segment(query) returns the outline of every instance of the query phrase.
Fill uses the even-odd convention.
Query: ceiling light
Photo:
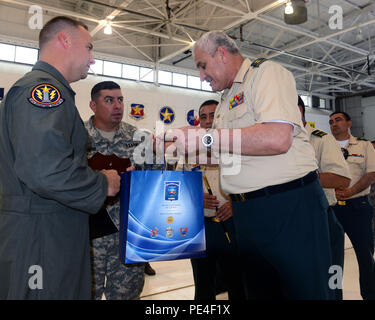
[[[293,2],[290,2],[286,3],[284,14],[285,13],[287,15],[295,13],[294,12],[293,6],[292,3]]]
[[[358,29],[356,38],[358,41],[362,41],[363,40],[363,36],[362,31],[361,29]]]
[[[307,21],[307,10],[305,2],[307,2],[304,0],[291,0],[287,3],[286,4],[284,14],[284,19],[285,23],[294,25],[303,23]]]
[[[112,30],[111,23],[112,22],[108,21],[107,20],[106,25],[104,29],[104,34],[109,35],[113,34],[112,33]]]

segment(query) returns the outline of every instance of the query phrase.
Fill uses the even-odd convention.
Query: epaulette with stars
[[[266,58],[258,58],[256,59],[252,62],[251,67],[256,68],[260,66],[260,64],[261,64],[267,60]]]
[[[318,130],[314,130],[312,133],[312,135],[317,136],[321,138],[326,135],[327,135],[327,133],[323,131],[316,129]]]

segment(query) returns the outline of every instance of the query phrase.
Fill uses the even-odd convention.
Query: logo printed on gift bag
[[[173,229],[171,227],[167,227],[166,230],[166,237],[169,238],[173,237]]]
[[[176,201],[179,199],[180,183],[181,182],[166,181],[164,182],[165,190],[165,200],[170,201]]]
[[[188,230],[187,226],[186,228],[180,228],[180,235],[184,237],[187,235]]]
[[[158,235],[158,231],[159,231],[157,227],[156,227],[152,230],[151,231],[150,237],[153,238],[157,237]]]

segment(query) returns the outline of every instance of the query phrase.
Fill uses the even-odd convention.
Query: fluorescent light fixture
[[[364,38],[362,32],[363,31],[359,28],[357,32],[356,38],[358,41],[362,41]]]
[[[284,13],[287,14],[293,14],[294,12],[293,6],[291,1],[290,1],[287,3],[286,4]]]
[[[308,17],[307,13],[306,0],[290,0],[286,3],[285,7],[284,16],[284,20],[286,24],[293,24],[291,25],[300,24],[306,22]]]
[[[108,21],[107,20],[106,25],[104,29],[104,34],[109,35],[113,34],[112,33],[112,30],[111,23],[112,22]]]

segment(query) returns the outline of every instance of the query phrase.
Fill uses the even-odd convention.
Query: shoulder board
[[[254,68],[261,66],[259,65],[266,61],[268,60],[265,58],[258,58],[252,62],[251,66]]]
[[[321,138],[326,135],[327,135],[327,133],[323,131],[319,130],[314,130],[312,133],[312,135],[317,136]]]
[[[359,137],[361,138],[357,138],[357,140],[362,141],[369,141],[363,137]]]

